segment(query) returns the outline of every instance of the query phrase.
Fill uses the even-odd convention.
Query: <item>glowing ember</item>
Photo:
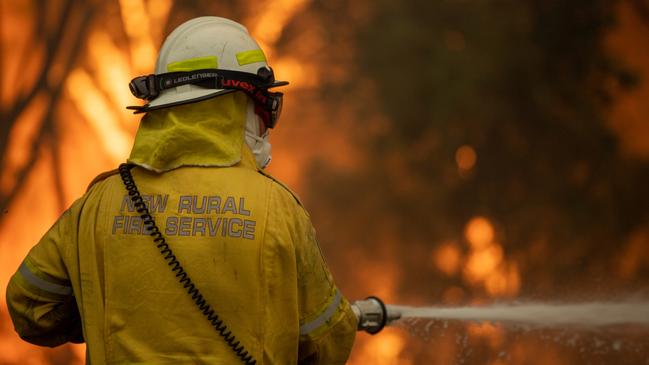
[[[433,262],[437,269],[449,276],[455,275],[458,271],[460,267],[461,261],[461,255],[458,247],[453,243],[445,243],[436,249],[433,253]]]
[[[475,249],[479,249],[484,247],[492,241],[494,237],[494,230],[490,222],[486,218],[482,217],[476,217],[471,220],[467,225],[465,231],[465,236],[467,240],[471,245]]]
[[[469,281],[475,282],[476,281],[484,281],[500,264],[502,262],[503,256],[502,248],[497,244],[493,244],[472,252],[467,261],[465,268],[465,275]]]
[[[459,169],[465,171],[471,170],[474,166],[477,160],[477,156],[475,150],[471,146],[465,145],[457,149],[456,155],[456,161]]]

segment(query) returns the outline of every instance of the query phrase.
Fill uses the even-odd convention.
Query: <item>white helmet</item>
[[[134,96],[150,101],[145,106],[127,107],[139,113],[203,100],[234,91],[243,91],[255,101],[256,111],[269,128],[273,128],[281,110],[283,93],[269,92],[269,88],[289,84],[283,81],[275,81],[272,69],[268,66],[263,52],[244,26],[228,19],[210,16],[192,19],[180,25],[167,37],[160,51],[157,61],[154,75],[141,76],[132,80],[129,86]]]

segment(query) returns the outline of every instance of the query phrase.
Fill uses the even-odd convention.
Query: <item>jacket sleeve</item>
[[[297,244],[296,252],[298,279],[298,297],[300,313],[299,365],[316,365],[344,364],[348,358],[355,338],[357,320],[348,302],[335,285],[332,277],[323,258],[315,236],[315,232],[308,217],[304,211],[302,230],[304,239]]]
[[[6,297],[8,309],[14,325],[15,329],[22,339],[31,343],[42,346],[54,347],[68,342],[83,343],[80,317],[72,288],[60,250],[62,240],[68,239],[66,233],[72,232],[69,226],[72,215],[69,209],[45,235],[36,246],[32,248],[8,284]]]

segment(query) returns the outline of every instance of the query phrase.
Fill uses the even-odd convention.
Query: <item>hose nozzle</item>
[[[353,303],[351,306],[358,320],[358,329],[359,331],[363,330],[371,334],[375,334],[379,332],[389,323],[400,318],[401,318],[401,313],[393,308],[384,304],[383,301],[376,297],[370,296],[364,300],[360,300]]]

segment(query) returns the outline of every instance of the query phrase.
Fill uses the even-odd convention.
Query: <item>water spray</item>
[[[649,326],[649,302],[632,300],[616,302],[565,303],[561,304],[541,303],[494,304],[489,306],[463,307],[414,307],[399,305],[387,305],[379,298],[371,296],[364,300],[360,300],[353,303],[352,308],[358,320],[358,329],[373,334],[380,332],[385,326],[400,319],[419,318],[435,320],[458,320],[480,322],[498,322],[503,324],[524,325],[538,328],[571,326],[582,327],[602,327],[620,325],[630,325]]]
[[[566,351],[577,351],[587,359],[599,359],[610,363],[649,364],[648,350],[645,333],[649,328],[649,302],[637,298],[619,299],[615,301],[596,301],[571,303],[559,302],[520,302],[520,301],[469,306],[435,306],[417,307],[401,305],[387,305],[379,298],[372,296],[362,300],[355,301],[351,306],[358,321],[357,330],[366,332],[373,335],[379,333],[387,326],[396,326],[407,331],[411,336],[421,337],[426,341],[437,336],[453,335],[458,346],[457,363],[464,363],[473,351],[467,340],[472,336],[468,328],[464,332],[459,326],[484,323],[497,324],[499,332],[506,329],[523,336],[530,331],[539,330],[535,335],[543,341],[574,348]],[[508,346],[505,342],[497,357],[505,362],[514,361],[515,356],[508,352]],[[483,359],[474,359],[476,363],[484,363]],[[449,322],[457,323],[458,327],[449,326]],[[569,329],[574,332],[564,332]]]
[[[381,299],[371,296],[363,300],[355,301],[351,306],[358,320],[358,325],[357,329],[360,331],[365,331],[373,335],[379,332],[388,324],[401,318],[402,312],[393,306],[385,305]]]

